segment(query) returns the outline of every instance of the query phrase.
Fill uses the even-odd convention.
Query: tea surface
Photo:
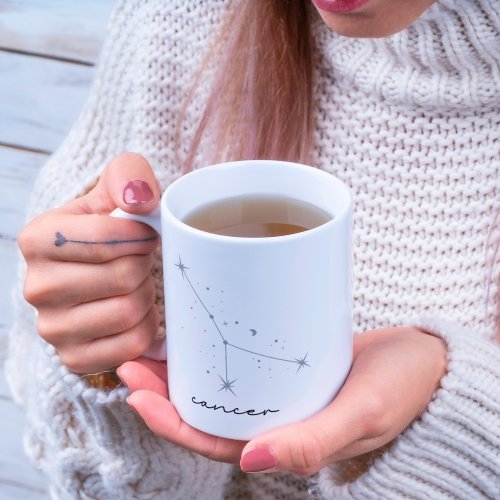
[[[331,215],[311,204],[291,198],[266,195],[248,195],[246,196],[228,198],[204,205],[194,210],[183,220],[186,224],[203,231],[221,235],[253,238],[282,236],[302,232],[319,226],[333,219]]]

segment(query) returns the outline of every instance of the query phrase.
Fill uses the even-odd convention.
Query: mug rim
[[[277,160],[239,160],[235,161],[214,164],[196,169],[180,177],[167,187],[160,200],[161,210],[162,215],[169,218],[171,223],[183,230],[204,239],[210,239],[226,243],[243,244],[267,244],[271,242],[282,243],[298,239],[306,238],[327,230],[331,227],[342,223],[352,212],[353,198],[350,188],[341,180],[332,174],[313,166],[299,163]],[[174,214],[168,205],[168,198],[186,182],[190,182],[193,176],[206,175],[206,168],[211,171],[237,167],[246,168],[252,168],[252,165],[263,165],[293,168],[303,170],[308,168],[308,174],[312,173],[317,176],[323,177],[327,182],[333,182],[344,194],[346,201],[340,211],[335,213],[327,222],[313,228],[296,233],[278,236],[250,237],[223,235],[202,230],[189,225]]]

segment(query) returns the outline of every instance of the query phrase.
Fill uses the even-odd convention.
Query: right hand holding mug
[[[126,401],[138,413],[153,432],[169,441],[214,460],[232,463],[239,463],[244,472],[268,472],[287,471],[302,475],[312,475],[329,464],[365,454],[382,447],[390,442],[415,420],[426,408],[446,371],[447,350],[443,341],[439,338],[416,329],[399,327],[373,330],[354,336],[354,359],[351,371],[341,391],[328,406],[316,414],[302,421],[276,428],[261,434],[248,442],[232,440],[210,435],[192,427],[182,420],[170,401],[165,371],[161,363],[142,358],[127,363],[118,368],[117,373],[132,393]]]
[[[41,337],[55,347],[63,363],[72,371],[78,373],[95,373],[115,367],[144,353],[151,344],[159,324],[159,316],[154,305],[156,294],[155,284],[151,272],[154,260],[153,253],[159,242],[159,236],[148,226],[131,221],[108,217],[116,207],[131,213],[144,214],[151,212],[160,199],[158,185],[151,168],[144,158],[130,152],[117,157],[106,167],[97,184],[91,191],[61,207],[38,216],[23,229],[19,238],[19,245],[27,264],[27,273],[24,291],[25,299],[38,310],[38,330]]]

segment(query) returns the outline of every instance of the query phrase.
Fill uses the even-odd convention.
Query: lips
[[[371,0],[313,0],[313,1],[317,8],[324,11],[338,13],[346,13],[351,12],[356,10],[370,1]]]

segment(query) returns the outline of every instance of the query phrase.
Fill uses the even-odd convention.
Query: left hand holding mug
[[[312,475],[329,463],[354,457],[374,450],[391,441],[425,410],[446,370],[446,347],[441,339],[412,328],[389,328],[369,331],[354,337],[354,361],[349,376],[336,398],[323,410],[304,421],[279,427],[260,435],[248,442],[220,438],[200,431],[183,422],[168,398],[165,364],[142,358],[123,364],[117,372],[132,393],[127,400],[153,432],[169,441],[214,460],[240,464],[244,472],[263,472],[288,471],[303,475]]]

